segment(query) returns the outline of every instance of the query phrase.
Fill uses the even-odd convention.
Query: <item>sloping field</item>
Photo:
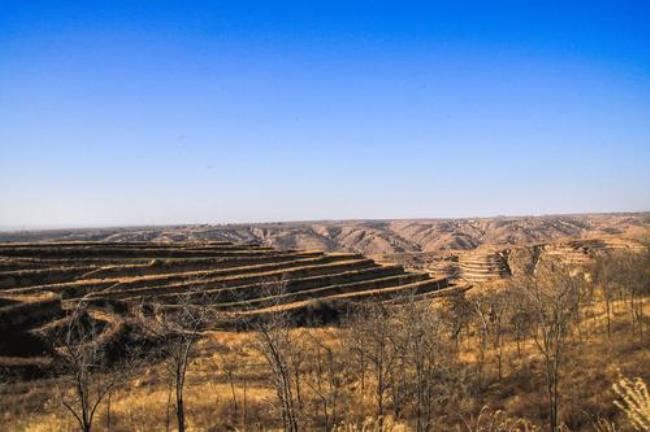
[[[226,241],[170,243],[128,242],[83,242],[68,241],[45,243],[0,243],[0,332],[16,343],[0,345],[0,364],[6,367],[35,367],[57,353],[57,347],[47,343],[56,332],[65,329],[73,309],[84,304],[84,318],[99,334],[99,343],[112,347],[139,322],[136,317],[148,305],[172,313],[181,305],[206,308],[218,315],[217,323],[226,327],[272,316],[279,311],[290,311],[298,324],[306,322],[315,305],[327,305],[328,310],[342,310],[367,301],[395,301],[407,296],[423,298],[435,293],[451,293],[446,278],[432,278],[426,273],[405,272],[401,265],[381,264],[356,253],[330,253],[288,250],[280,251],[253,244],[234,244]]]

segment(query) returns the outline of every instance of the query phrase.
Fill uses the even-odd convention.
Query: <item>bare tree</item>
[[[173,392],[175,402],[174,407],[178,432],[184,432],[187,427],[185,411],[184,391],[188,369],[194,354],[194,346],[201,336],[203,330],[209,322],[215,322],[215,312],[211,310],[207,301],[203,301],[200,291],[193,289],[176,297],[174,306],[165,306],[157,304],[142,304],[141,308],[144,327],[154,334],[161,340],[159,354],[163,359],[168,374],[170,395],[168,403],[167,430],[169,427],[169,404]]]
[[[490,331],[489,318],[489,310],[488,297],[482,294],[474,297],[471,302],[473,307],[473,312],[472,316],[476,325],[478,330],[479,340],[476,346],[477,353],[476,364],[476,376],[478,391],[483,390],[484,386],[484,373],[486,352],[488,349],[488,344]]]
[[[518,358],[522,358],[522,344],[531,336],[532,328],[532,315],[528,303],[528,299],[525,292],[517,288],[516,283],[515,286],[507,287],[508,305],[510,309],[508,317],[508,321],[516,344]]]
[[[233,418],[237,418],[240,410],[240,404],[237,397],[235,389],[235,377],[239,367],[239,358],[227,355],[223,352],[219,352],[219,358],[223,371],[226,376],[229,383],[231,394],[231,406]]]
[[[630,253],[618,254],[617,261],[619,283],[627,296],[627,301],[633,335],[638,333],[641,340],[643,340],[645,328],[644,297],[650,293],[650,283],[648,279],[647,270],[650,266],[647,252],[644,254]]]
[[[443,299],[442,317],[449,329],[450,337],[454,342],[454,346],[459,350],[463,331],[466,331],[470,323],[473,308],[471,302],[466,298],[464,294],[459,294],[457,295],[452,295]]]
[[[524,277],[516,282],[525,296],[533,321],[533,329],[532,333],[536,348],[542,357],[545,375],[549,432],[557,432],[559,425],[558,409],[559,405],[559,386],[560,372],[563,364],[565,347],[570,324],[577,308],[580,286],[584,279],[577,275],[571,275],[566,268],[552,264],[545,267],[538,267],[536,277]]]
[[[61,374],[61,381],[62,385],[58,386],[61,402],[65,409],[75,418],[81,431],[86,432],[91,431],[97,410],[101,403],[122,377],[121,371],[126,371],[125,367],[108,370],[107,358],[104,343],[98,322],[94,319],[84,303],[80,301],[72,311],[65,325],[49,334],[48,338],[57,356],[57,363]]]
[[[264,284],[261,288],[265,291],[265,296],[271,300],[278,299],[276,304],[272,305],[265,315],[252,318],[249,323],[252,329],[256,331],[256,336],[252,347],[262,355],[271,373],[271,380],[279,402],[284,430],[288,432],[295,432],[299,431],[300,417],[297,395],[299,391],[299,372],[294,372],[293,368],[296,364],[296,342],[292,334],[292,322],[287,312],[282,309],[280,302],[281,295],[286,291],[286,285],[282,280]]]
[[[439,314],[436,310],[432,308],[430,303],[425,301],[417,302],[412,298],[399,309],[398,322],[403,323],[399,332],[397,348],[407,360],[406,367],[410,398],[415,408],[416,431],[423,432],[431,430],[435,426],[434,411],[434,404],[442,402],[445,396],[443,389],[451,387],[444,382],[447,369],[448,351],[444,337],[444,326]]]
[[[340,419],[340,401],[343,391],[343,385],[341,377],[342,373],[346,368],[345,362],[338,354],[343,350],[338,341],[335,346],[332,346],[322,339],[311,334],[308,334],[309,345],[313,352],[314,356],[314,362],[309,366],[308,373],[307,386],[313,391],[317,399],[316,403],[319,407],[325,430],[332,430]]]
[[[471,299],[475,310],[475,314],[478,319],[481,334],[480,355],[482,363],[486,347],[489,343],[496,358],[498,378],[503,379],[503,349],[504,319],[508,301],[507,296],[510,295],[501,290],[480,294]],[[478,376],[482,377],[482,365]]]
[[[616,254],[608,254],[597,257],[595,268],[594,282],[599,286],[602,297],[605,301],[606,313],[606,327],[608,339],[612,337],[612,325],[613,303],[619,291],[620,293],[619,274],[620,270]]]
[[[390,340],[394,323],[386,306],[378,303],[368,305],[355,316],[348,324],[350,328],[350,343],[361,342],[351,349],[359,352],[359,357],[364,359],[370,367],[372,375],[375,381],[374,395],[375,415],[381,425],[382,420],[385,414],[386,394],[390,385],[391,372],[396,358],[394,349],[392,349]]]

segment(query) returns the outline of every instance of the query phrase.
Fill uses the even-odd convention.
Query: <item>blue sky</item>
[[[446,217],[650,210],[650,5],[647,1],[377,2],[196,2],[188,1],[32,2],[0,1],[0,226],[22,227],[244,222],[312,219]]]

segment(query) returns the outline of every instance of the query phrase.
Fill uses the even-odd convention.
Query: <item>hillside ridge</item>
[[[638,213],[594,214],[545,216],[448,219],[347,220],[343,221],[287,222],[248,224],[210,225],[184,225],[153,227],[134,227],[29,231],[16,231],[0,233],[0,242],[69,241],[135,242],[140,241],[162,243],[197,241],[226,241],[241,244],[258,244],[283,250],[291,249],[352,252],[372,256],[425,253],[460,250],[472,250],[483,245],[522,245],[561,240],[611,237],[636,238],[650,235],[650,212]]]

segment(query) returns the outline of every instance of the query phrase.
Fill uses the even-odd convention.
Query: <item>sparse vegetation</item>
[[[35,430],[49,424],[50,430],[192,430],[257,429],[363,431],[475,431],[648,430],[648,343],[645,305],[648,295],[648,257],[644,252],[601,249],[579,264],[556,253],[542,254],[528,270],[472,287],[403,271],[399,266],[382,266],[356,255],[308,255],[225,243],[173,245],[127,244],[0,245],[0,254],[6,256],[0,280],[5,280],[0,307],[2,331],[32,344],[0,358],[5,371],[1,388],[3,420],[12,430]],[[57,268],[32,270],[21,266],[54,263]],[[18,309],[32,311],[30,321],[15,314]],[[63,297],[33,297],[51,291],[63,293]],[[63,407],[45,401],[54,397],[63,402]],[[170,407],[176,415],[175,427],[170,422]],[[79,252],[80,248],[92,248],[92,253]],[[308,299],[319,294],[317,303]],[[23,368],[30,361],[29,374]]]

